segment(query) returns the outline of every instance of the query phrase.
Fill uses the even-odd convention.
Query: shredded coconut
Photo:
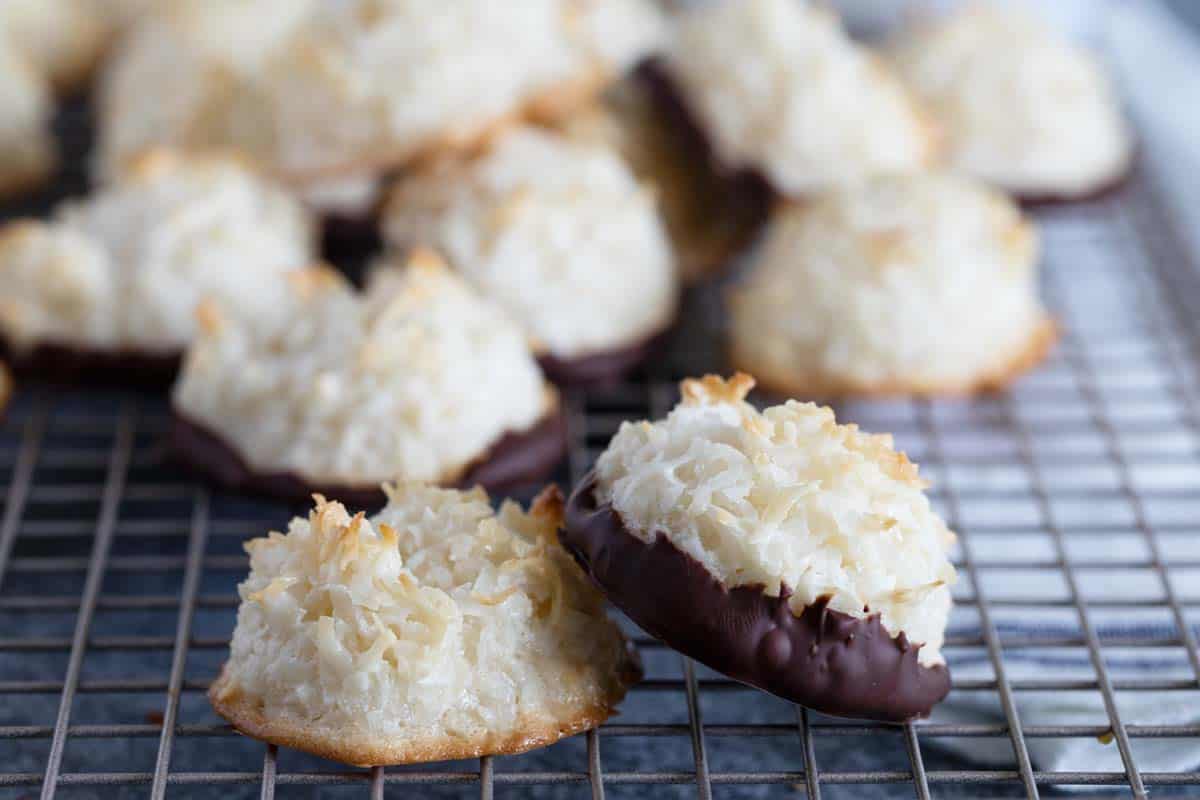
[[[124,165],[148,148],[164,146],[185,149],[234,148],[270,167],[275,138],[267,94],[259,79],[269,63],[311,15],[319,0],[174,0],[144,14],[142,19],[119,44],[102,72],[97,105],[99,128],[97,168],[105,178],[120,172]]]
[[[500,309],[484,300],[430,254],[420,252],[407,269],[385,268],[364,294],[357,294],[337,272],[319,267],[290,275],[284,291],[272,294],[270,307],[239,315],[211,305],[203,308],[204,330],[188,353],[174,396],[175,409],[219,435],[259,472],[294,472],[314,484],[371,487],[395,479],[451,483],[505,433],[526,431],[542,419],[555,402],[519,329]]]
[[[399,183],[384,214],[387,239],[401,247],[427,243],[446,253],[454,267],[523,323],[537,347],[560,357],[579,357],[640,343],[663,330],[674,317],[678,288],[670,247],[651,192],[640,185],[617,153],[603,145],[576,143],[549,132],[521,128],[505,136],[483,155],[471,161],[448,161]]]
[[[6,292],[0,300],[0,331],[18,350],[42,343],[169,353],[183,349],[195,332],[194,309],[207,296],[250,312],[271,301],[285,272],[305,265],[313,258],[310,222],[296,201],[232,159],[148,153],[120,182],[84,200],[63,204],[51,222],[22,221],[7,227],[0,238],[0,274],[4,275]]]
[[[634,534],[647,541],[663,535],[729,587],[762,584],[769,595],[777,596],[785,585],[793,592],[788,604],[797,615],[822,596],[831,596],[829,607],[858,618],[877,613],[892,637],[904,632],[910,641],[923,644],[919,657],[923,665],[942,663],[941,648],[956,573],[946,556],[954,537],[930,506],[916,466],[894,449],[891,435],[866,435],[852,425],[838,425],[831,409],[793,401],[760,412],[743,400],[754,380],[741,373],[728,383],[714,376],[682,383],[683,400],[663,421],[624,422],[597,464],[597,500],[610,503]]]
[[[898,80],[879,60],[846,37],[836,16],[829,10],[791,0],[720,0],[684,15],[670,46],[666,65],[690,109],[709,136],[721,161],[730,167],[757,169],[765,173],[780,192],[796,195],[880,173],[916,169],[932,160],[935,142],[932,132]]]
[[[779,209],[771,221],[762,253],[745,284],[731,294],[731,325],[736,365],[757,372],[770,386],[792,389],[869,391],[885,387],[903,390],[959,390],[983,379],[997,377],[1013,365],[1050,323],[1037,295],[1036,265],[1038,253],[1037,232],[1008,198],[968,178],[939,172],[882,178],[815,198],[810,204]]]
[[[944,19],[921,24],[897,37],[890,51],[902,75],[927,102],[947,135],[951,161],[956,167],[1012,191],[1030,194],[1083,195],[1113,180],[1127,169],[1132,153],[1132,140],[1115,92],[1101,66],[1092,55],[1058,36],[1047,26],[1015,9],[972,3]]]
[[[101,108],[101,164],[111,167],[150,144],[166,141],[185,146],[233,146],[250,153],[289,177],[305,181],[402,163],[443,145],[469,144],[504,119],[538,105],[550,94],[588,96],[649,52],[662,37],[664,23],[649,0],[524,0],[519,3],[498,3],[493,0],[446,0],[431,14],[425,0],[278,0],[250,5],[232,0],[188,0],[188,13],[157,14],[131,37],[108,72]]]
[[[561,517],[561,497],[545,493],[527,514],[510,501],[494,513],[483,490],[460,492],[412,484],[388,488],[388,507],[370,520],[320,496],[308,519],[294,518],[287,531],[247,542],[251,573],[238,589],[243,601],[216,700],[253,700],[265,717],[306,727],[314,739],[366,737],[406,745],[442,740],[473,740],[520,730],[535,720],[569,720],[585,710],[608,706],[624,691],[618,676],[625,645],[618,628],[606,617],[602,599],[554,539]]]

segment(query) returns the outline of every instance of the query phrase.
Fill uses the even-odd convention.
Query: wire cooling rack
[[[1200,600],[1200,559],[1181,557],[1179,546],[1200,535],[1200,429],[1196,400],[1200,334],[1200,279],[1150,178],[1139,173],[1122,190],[1098,201],[1037,211],[1046,246],[1045,289],[1064,326],[1064,339],[1049,363],[1006,395],[959,403],[883,402],[846,405],[838,413],[873,430],[890,430],[936,483],[932,498],[961,536],[957,616],[945,650],[953,663],[972,658],[991,668],[985,678],[957,679],[949,703],[970,694],[995,711],[992,722],[948,721],[940,707],[928,722],[895,727],[824,718],[722,678],[639,636],[649,678],[631,692],[619,715],[598,730],[524,756],[361,771],[240,738],[211,713],[203,693],[223,657],[237,607],[236,585],[248,568],[241,541],[285,524],[292,509],[210,491],[170,465],[163,444],[168,412],[164,397],[21,386],[0,433],[0,797],[486,797],[932,797],[1034,797],[1075,786],[1072,796],[1200,794],[1200,771],[1151,772],[1139,756],[1144,741],[1200,745],[1200,726],[1131,713],[1126,700],[1143,692],[1164,696],[1166,706],[1200,705],[1200,659],[1194,627]],[[675,381],[688,374],[722,369],[720,292],[710,287],[689,294],[686,318],[666,356],[645,373],[607,391],[570,395],[571,454],[560,480],[569,484],[587,468],[623,419],[662,415],[675,401]],[[1050,771],[1030,756],[1039,740],[1106,741],[1121,765],[1106,771]],[[2,212],[42,213],[56,197],[82,190],[88,118],[74,106],[60,120],[70,167],[54,190]],[[1101,712],[1088,722],[1023,723],[1021,709],[1033,698],[1072,694],[1095,695]],[[1091,678],[1068,677],[1051,668],[1034,679],[1010,677],[1013,653],[1069,653],[1091,667]],[[1185,671],[1132,678],[1112,675],[1110,654],[1129,651],[1183,660]],[[1064,611],[1068,622],[1051,636],[1020,633],[1009,620],[1049,608]],[[1115,609],[1159,614],[1158,622],[1113,635],[1097,620]],[[1147,595],[1119,599],[1091,594],[1095,580],[1151,582]],[[962,743],[988,742],[994,754],[987,764],[954,754]],[[1041,574],[1044,593],[1012,592],[1016,572]]]

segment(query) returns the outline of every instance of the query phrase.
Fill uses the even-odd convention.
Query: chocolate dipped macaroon
[[[662,421],[625,422],[595,466],[570,497],[560,539],[613,602],[651,634],[698,661],[736,679],[826,714],[899,722],[924,716],[949,692],[950,679],[941,650],[956,575],[947,555],[955,537],[931,508],[916,466],[893,448],[891,437],[866,435],[852,425],[838,425],[831,410],[795,400],[760,412],[743,400],[754,380],[741,373],[728,381],[712,376],[682,382],[683,401]]]
[[[772,214],[762,246],[742,281],[729,292],[731,362],[734,367],[755,374],[763,387],[786,396],[815,398],[905,395],[927,396],[968,395],[1004,388],[1045,360],[1057,338],[1057,325],[1039,297],[1039,237],[1036,225],[1006,195],[967,175],[933,171],[875,178],[852,187],[820,193],[805,204],[781,204]]]
[[[695,5],[679,15],[679,22],[662,59],[663,74],[698,128],[706,135],[717,160],[731,173],[749,170],[761,174],[778,195],[800,198],[815,191],[851,184],[878,174],[916,170],[932,165],[939,156],[939,134],[919,103],[881,57],[849,38],[837,13],[824,4],[777,0],[718,0]]]
[[[929,15],[900,30],[886,48],[899,74],[928,107],[944,133],[948,163],[955,169],[975,176],[1020,197],[1026,203],[1060,202],[1092,199],[1121,184],[1134,159],[1135,139],[1122,112],[1120,95],[1098,57],[1056,31],[1044,21],[1018,8],[975,2],[943,15]]]
[[[17,220],[0,228],[0,342],[16,370],[63,381],[86,379],[109,383],[168,384],[197,328],[195,312],[202,299],[212,299],[242,315],[255,315],[277,294],[286,274],[313,261],[314,237],[310,216],[292,195],[237,158],[222,154],[186,154],[158,149],[141,155],[117,180],[82,199],[62,203],[50,220]]]
[[[602,141],[582,141],[552,131],[523,126],[504,134],[473,159],[448,158],[400,177],[383,212],[386,241],[398,250],[424,244],[443,252],[454,269],[521,323],[546,374],[560,384],[594,384],[614,380],[645,358],[675,318],[680,290],[674,258],[653,191],[641,183],[613,146]]]
[[[189,351],[173,394],[173,446],[180,459],[222,486],[301,501],[316,491],[367,507],[383,500],[379,485],[386,480],[416,480],[446,486],[482,485],[494,491],[544,479],[559,464],[566,445],[557,392],[542,375],[519,327],[499,308],[478,294],[428,251],[418,251],[407,265],[380,269],[364,293],[354,290],[340,273],[319,266],[292,274],[270,308],[240,316],[215,303],[201,309],[201,333]]]

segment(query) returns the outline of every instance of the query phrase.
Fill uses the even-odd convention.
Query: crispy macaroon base
[[[963,381],[935,384],[891,380],[865,385],[836,376],[815,374],[806,376],[793,373],[785,375],[756,363],[732,346],[729,359],[735,368],[754,374],[759,387],[768,393],[803,398],[837,399],[915,397],[943,398],[966,397],[1005,390],[1019,378],[1039,365],[1047,358],[1059,337],[1059,325],[1048,316],[1033,331],[1024,347],[1012,358],[996,369]]]
[[[177,409],[173,409],[170,445],[175,457],[186,466],[223,488],[268,496],[291,502],[305,502],[315,493],[334,497],[351,506],[375,507],[384,503],[385,495],[379,485],[357,486],[319,485],[294,472],[262,473],[251,468],[240,454],[221,437],[203,425],[192,420]],[[556,406],[527,431],[506,433],[482,455],[466,467],[456,479],[447,481],[446,485],[466,488],[479,484],[492,493],[501,493],[512,488],[546,479],[558,466],[566,452],[566,419],[560,407]]]
[[[244,735],[356,766],[379,766],[474,758],[486,755],[515,755],[533,750],[596,727],[613,715],[629,687],[641,680],[643,672],[639,657],[632,644],[626,642],[626,649],[613,690],[603,703],[578,707],[566,718],[524,717],[515,729],[508,731],[488,731],[475,738],[430,737],[425,739],[376,737],[362,732],[319,728],[303,721],[267,717],[254,702],[231,689],[225,667],[207,694],[215,711]]]
[[[595,498],[596,476],[590,472],[569,498],[560,540],[609,599],[645,630],[681,652],[740,681],[827,714],[899,723],[924,716],[950,691],[950,675],[945,665],[923,666],[917,661],[921,644],[911,644],[903,633],[893,638],[883,627],[878,614],[857,618],[828,608],[829,597],[820,598],[796,616],[787,604],[790,591],[785,585],[776,597],[765,594],[763,585],[727,587],[699,562],[658,533],[649,544],[632,533],[611,503],[599,504]]]

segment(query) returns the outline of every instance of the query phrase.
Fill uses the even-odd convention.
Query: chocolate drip
[[[777,597],[768,595],[761,584],[728,588],[695,559],[674,546],[666,536],[658,535],[648,544],[633,534],[610,504],[597,504],[594,494],[597,478],[590,472],[569,498],[561,542],[613,603],[652,635],[685,654],[729,676],[815,710],[834,715],[898,722],[925,716],[950,690],[949,672],[944,665],[926,667],[917,662],[921,645],[912,645],[903,632],[893,638],[883,627],[878,613],[859,618],[828,608],[829,597],[822,597],[795,615],[787,603],[792,591],[784,585]]]

